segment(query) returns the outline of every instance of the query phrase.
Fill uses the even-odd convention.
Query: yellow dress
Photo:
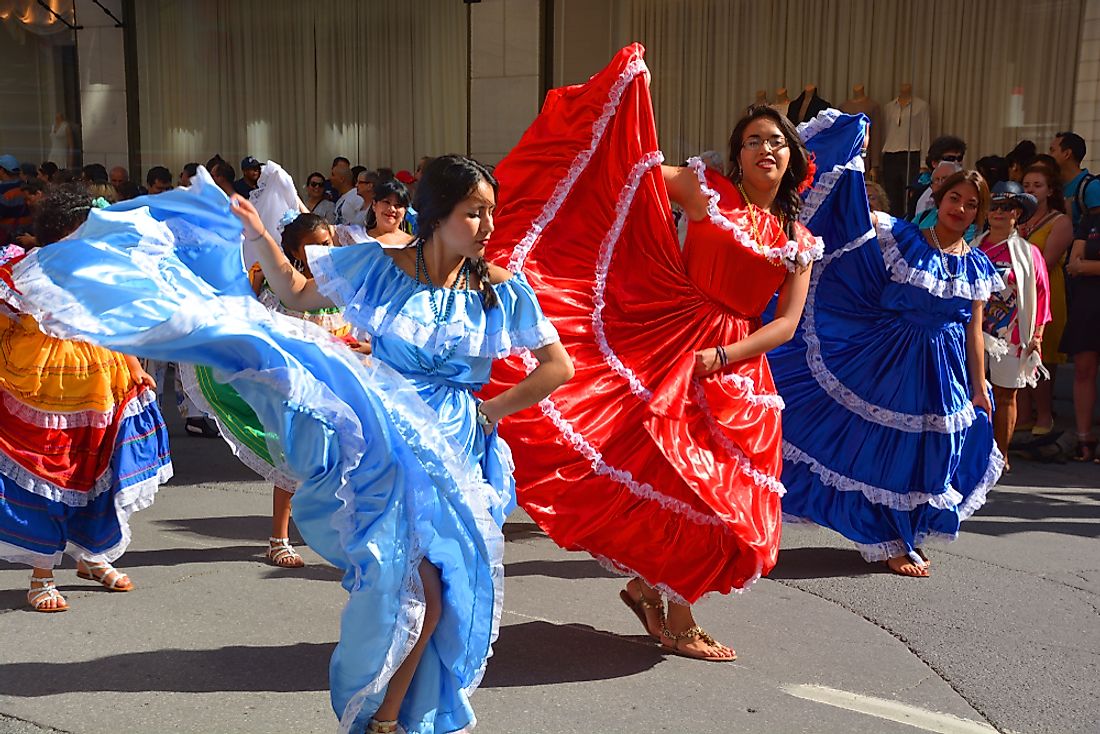
[[[1052,319],[1046,326],[1043,336],[1042,349],[1042,360],[1044,364],[1064,364],[1067,360],[1066,354],[1057,351],[1067,319],[1067,306],[1064,268],[1067,256],[1063,254],[1056,266],[1048,271],[1049,281],[1050,307]],[[1029,236],[1028,240],[1040,250],[1044,252],[1047,241],[1055,223],[1059,220],[1059,217],[1053,217]]]

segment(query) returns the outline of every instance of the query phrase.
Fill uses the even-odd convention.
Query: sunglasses
[[[309,181],[307,184],[308,187],[322,187],[324,183],[325,182],[321,181],[313,180],[314,181]]]
[[[944,155],[941,160],[943,162],[951,162],[958,163],[963,160],[963,155]]]
[[[358,185],[369,185],[367,184],[373,185],[373,182],[366,180],[359,180],[355,183]]]
[[[1019,205],[1012,201],[998,201],[992,203],[990,207],[990,211],[1013,211],[1020,209]]]

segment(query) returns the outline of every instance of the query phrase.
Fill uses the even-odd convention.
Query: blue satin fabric
[[[861,170],[856,166],[843,169],[808,224],[826,242],[826,257],[815,266],[805,314],[793,340],[768,354],[776,385],[787,406],[783,412],[785,516],[830,527],[856,543],[869,561],[906,554],[930,538],[954,539],[960,522],[979,508],[1004,463],[994,446],[990,416],[971,407],[964,332],[971,315],[971,291],[979,292],[997,278],[991,263],[978,250],[963,258],[948,256],[946,265],[913,225],[886,217],[874,234]],[[858,117],[840,115],[832,127],[807,140],[818,160],[844,166],[864,133]],[[963,295],[934,294],[947,287]],[[819,182],[830,169],[818,168]]]
[[[419,395],[439,416],[439,426],[446,436],[479,466],[490,485],[500,493],[493,515],[500,525],[516,505],[511,452],[495,431],[487,436],[476,421],[478,401],[473,395],[488,382],[493,360],[523,348],[534,349],[558,340],[556,330],[543,314],[532,288],[521,273],[494,287],[498,302],[494,309],[484,309],[479,291],[435,289],[418,282],[398,267],[378,243],[370,242],[338,248],[308,247],[307,256],[321,292],[343,308],[347,320],[371,335],[372,355],[395,369],[414,385]],[[436,324],[437,315],[452,309],[444,325]]]
[[[225,197],[201,168],[194,186],[96,211],[73,238],[39,250],[15,273],[30,310],[47,331],[151,359],[196,361],[214,367],[217,378],[232,385],[278,440],[271,453],[303,482],[292,499],[295,522],[309,545],[343,571],[343,587],[350,593],[330,671],[331,701],[345,731],[361,731],[381,701],[388,681],[418,636],[424,608],[417,564],[424,557],[441,571],[444,591],[443,616],[425,653],[401,712],[400,721],[409,732],[451,732],[475,722],[468,696],[480,681],[499,623],[503,577],[501,520],[512,496],[509,465],[497,467],[490,486],[477,463],[484,457],[468,450],[476,435],[465,427],[469,417],[468,396],[426,403],[433,396],[378,360],[361,360],[318,328],[312,338],[303,336],[301,321],[284,328],[285,317],[269,313],[251,296],[241,259],[241,229]]]

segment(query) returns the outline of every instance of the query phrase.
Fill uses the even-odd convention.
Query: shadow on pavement
[[[1078,536],[1086,538],[1100,538],[1100,523],[1095,521],[1100,515],[1100,492],[1065,491],[1001,492],[994,490],[985,506],[972,518],[962,523],[962,531],[994,536],[1025,532],[1044,532]]]
[[[505,576],[510,578],[525,576],[540,576],[567,579],[605,578],[623,578],[607,570],[594,560],[586,559],[559,561],[535,560],[505,563]]]
[[[238,516],[175,518],[155,521],[154,524],[165,530],[175,532],[184,532],[213,538],[252,541],[259,548],[264,549],[271,532],[271,518],[263,515]],[[292,544],[301,545],[303,541],[292,524],[289,536]]]
[[[0,695],[35,697],[83,691],[137,692],[154,691],[177,692],[291,692],[328,690],[328,662],[336,643],[299,643],[294,645],[265,647],[233,646],[204,650],[167,649],[114,655],[81,662],[60,662],[7,663],[0,669]]]
[[[517,542],[535,538],[547,538],[546,534],[534,522],[513,522],[509,521],[504,524],[502,531],[505,537],[506,542]]]
[[[540,620],[501,627],[482,685],[483,688],[506,688],[622,678],[647,671],[663,660],[663,656],[655,643],[642,635],[622,637],[608,634],[583,625],[557,625]]]
[[[790,580],[864,576],[885,570],[880,564],[871,564],[864,561],[858,551],[851,549],[824,547],[802,547],[781,550],[778,556],[777,565],[767,577],[773,580]]]

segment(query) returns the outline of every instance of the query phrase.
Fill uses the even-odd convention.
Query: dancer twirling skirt
[[[349,317],[374,333],[377,355],[368,364],[317,326],[269,312],[254,299],[242,259],[242,227],[282,303],[301,311],[337,305],[289,264],[249,203],[235,196],[232,206],[202,168],[190,188],[129,201],[95,214],[63,250],[38,253],[23,275],[35,282],[35,313],[46,321],[103,344],[127,345],[148,358],[200,360],[243,398],[272,437],[269,449],[300,483],[292,501],[297,526],[311,547],[343,571],[348,600],[330,670],[331,699],[343,732],[393,732],[398,724],[411,733],[453,732],[475,723],[468,697],[479,683],[497,632],[502,605],[502,516],[513,502],[507,450],[492,430],[499,417],[543,398],[569,374],[569,361],[525,280],[476,262],[492,229],[493,179],[485,169],[463,158],[442,158],[425,172],[420,189],[428,199],[424,238],[392,258],[378,244],[308,250],[309,263]],[[520,347],[534,351],[547,365],[515,390],[479,405],[470,390],[486,378],[493,359]],[[410,370],[410,380],[386,364],[389,360]]]
[[[76,560],[78,576],[99,582],[112,591],[130,591],[134,585],[128,576],[111,566],[131,544],[129,517],[152,504],[158,486],[172,476],[167,431],[156,401],[155,385],[135,359],[82,341],[60,338],[42,330],[27,299],[34,298],[35,280],[24,278],[25,260],[21,255],[0,267],[0,299],[5,304],[0,322],[0,558],[34,568],[27,600],[37,612],[64,612],[69,606],[56,588],[52,571],[66,552]],[[84,188],[73,184],[49,193],[39,208],[36,227],[40,243],[50,252],[62,250],[70,243],[60,239],[82,224],[92,208],[92,200]]]
[[[733,660],[733,651],[709,637],[693,620],[690,605],[708,593],[743,589],[772,568],[780,540],[780,403],[763,353],[790,336],[800,314],[812,258],[819,256],[819,243],[794,220],[801,202],[795,191],[808,173],[808,160],[792,126],[765,107],[740,121],[731,137],[731,175],[708,169],[696,158],[685,168],[662,167],[640,44],[623,49],[609,66],[582,85],[551,91],[537,120],[498,168],[502,205],[490,255],[529,278],[576,365],[576,377],[550,400],[503,423],[502,430],[517,452],[518,501],[561,547],[588,552],[614,570],[634,577],[621,596],[668,651],[710,660]],[[520,381],[532,363],[515,359],[497,367],[490,393]],[[682,206],[691,220],[682,254],[670,212],[670,198]],[[760,329],[760,312],[778,289],[785,319]],[[659,594],[670,599],[667,621]]]
[[[927,540],[956,538],[960,523],[978,509],[1001,473],[1004,461],[993,442],[989,393],[984,378],[982,305],[1003,283],[987,257],[963,242],[964,231],[987,212],[990,192],[978,173],[962,171],[948,179],[937,194],[938,223],[926,231],[877,212],[874,224],[867,203],[860,152],[866,132],[866,119],[828,110],[800,128],[820,164],[819,175],[802,218],[826,242],[826,255],[814,268],[804,318],[795,339],[769,354],[777,386],[784,400],[784,513],[791,519],[804,519],[833,529],[854,541],[867,561],[888,561],[891,570],[913,577],[929,574],[922,546]]]

